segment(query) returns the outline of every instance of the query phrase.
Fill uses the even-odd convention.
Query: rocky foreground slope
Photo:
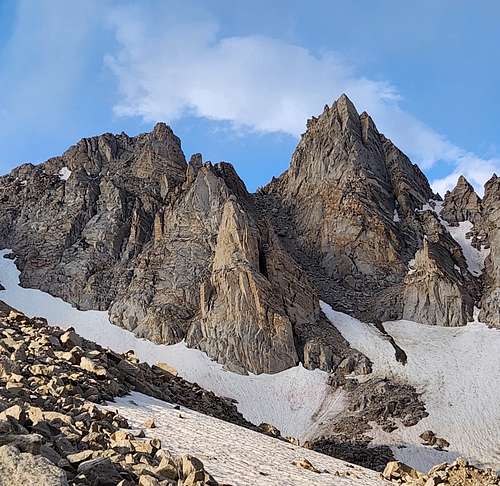
[[[179,140],[168,126],[159,123],[152,132],[133,137],[107,134],[82,140],[62,155],[37,166],[25,164],[0,179],[0,247],[14,249],[23,285],[44,290],[83,309],[108,309],[113,322],[153,341],[169,344],[183,340],[234,370],[273,373],[302,362],[306,367],[333,371],[348,353],[345,341],[327,324],[319,306],[319,299],[365,320],[410,319],[429,324],[456,326],[471,320],[474,306],[482,308],[481,319],[497,327],[500,323],[498,300],[498,247],[499,181],[495,175],[487,185],[482,201],[463,180],[444,201],[442,219],[426,208],[430,199],[436,199],[422,171],[377,130],[369,114],[359,114],[345,95],[308,124],[287,171],[254,196],[248,192],[230,164],[203,163],[199,153],[186,162]],[[461,247],[443,224],[459,225],[470,219],[474,226],[474,244],[486,254],[490,250],[483,275],[472,272]]]
[[[253,455],[269,446],[273,451],[293,449],[296,464],[280,464],[276,462],[279,455],[266,453],[267,459],[275,463],[273,476],[285,482],[291,468],[290,484],[301,484],[310,472],[323,475],[319,484],[327,484],[332,475],[352,479],[348,484],[374,486],[382,483],[374,472],[308,451],[284,441],[274,427],[263,423],[259,429],[245,421],[233,404],[175,376],[167,365],[150,366],[139,362],[132,352],[120,355],[82,338],[71,329],[64,331],[56,327],[51,327],[41,318],[29,318],[0,302],[0,485],[42,485],[46,486],[83,485],[195,486],[225,484],[206,471],[202,462],[188,453],[190,448],[208,459],[209,464],[213,463],[215,454],[220,453],[215,469],[218,477],[228,479],[230,484],[259,484],[245,480],[254,475],[263,479],[271,474],[254,470],[237,451],[242,447],[251,448]],[[304,456],[335,466],[335,470],[319,472]],[[153,415],[149,413],[144,398],[162,408]],[[143,420],[138,422],[137,415],[122,407],[123,402],[139,411]],[[221,444],[216,445],[220,431],[230,431]],[[164,428],[163,423],[169,415],[176,423]],[[255,463],[256,468],[264,467],[262,458]],[[227,449],[224,453],[216,449],[222,445]]]
[[[461,461],[436,467],[427,476],[399,463],[389,463],[381,476],[374,472],[298,446],[279,437],[279,431],[264,423],[259,430],[244,420],[231,403],[177,377],[162,366],[151,367],[139,362],[133,353],[117,354],[82,338],[73,331],[50,327],[40,318],[31,319],[1,303],[0,308],[0,485],[42,485],[46,486],[85,485],[193,486],[225,484],[240,485],[311,485],[344,484],[348,486],[382,486],[386,481],[417,486],[434,484],[471,486],[500,485],[497,475],[478,470]]]
[[[143,430],[130,430],[127,420],[112,410],[107,411],[97,405],[126,394],[133,390],[197,410],[246,427],[255,428],[238,413],[234,405],[197,386],[175,376],[160,366],[152,367],[139,361],[132,352],[126,355],[120,355],[81,338],[73,331],[50,327],[42,318],[30,319],[2,303],[0,310],[0,447],[0,484],[32,484],[36,485],[81,484],[124,485],[129,484],[156,485],[155,479],[164,481],[160,484],[219,484],[204,471],[201,462],[189,456],[174,459],[161,445],[161,441],[146,438]],[[154,422],[142,424],[145,429],[155,427]],[[19,451],[28,454],[19,456]]]

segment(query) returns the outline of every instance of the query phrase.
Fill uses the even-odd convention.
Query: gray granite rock
[[[170,344],[184,340],[236,372],[277,372],[301,362],[307,367],[331,371],[351,353],[347,343],[328,322],[318,306],[320,298],[342,311],[366,320],[396,319],[406,315],[430,324],[460,325],[471,316],[471,308],[481,300],[478,282],[469,274],[460,248],[439,221],[429,222],[419,211],[434,195],[423,173],[389,140],[380,133],[367,113],[358,114],[352,102],[344,95],[318,117],[311,118],[294,154],[289,169],[256,195],[250,194],[230,163],[206,164],[198,153],[187,164],[178,137],[162,122],[150,132],[133,137],[107,134],[82,140],[63,154],[40,165],[25,164],[0,179],[0,246],[14,251],[22,285],[46,291],[84,309],[108,309],[112,322],[154,342]],[[449,218],[472,217],[488,236],[492,251],[484,276],[487,297],[483,298],[483,315],[494,321],[498,290],[494,209],[499,193],[492,191],[482,204],[462,179],[456,190],[446,196],[445,207]],[[424,236],[432,243],[437,270],[409,278],[407,265],[419,252],[424,254]],[[440,298],[427,304],[426,293],[438,287]]]
[[[16,447],[5,445],[0,447],[0,486],[67,486],[68,484],[65,472],[61,469],[53,464],[47,458],[40,456],[36,456],[27,452],[21,453]]]

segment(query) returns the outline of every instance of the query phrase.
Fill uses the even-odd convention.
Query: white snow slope
[[[390,484],[381,479],[378,473],[311,451],[193,411],[185,408],[177,410],[167,403],[135,392],[110,404],[106,408],[118,410],[120,414],[127,418],[133,428],[142,428],[146,419],[153,418],[156,426],[154,429],[147,429],[148,436],[160,438],[162,445],[176,455],[189,453],[201,459],[207,470],[220,482],[225,482],[238,486],[317,486],[321,485],[350,486],[381,486]],[[329,471],[319,473],[301,468],[291,463],[306,458],[318,471]]]
[[[237,407],[246,419],[257,425],[263,422],[271,423],[280,429],[283,436],[291,436],[306,440],[312,432],[318,416],[323,416],[323,412],[330,414],[342,405],[341,394],[332,394],[332,388],[327,384],[328,374],[319,370],[311,371],[299,366],[271,375],[262,374],[244,376],[224,370],[221,365],[213,361],[203,352],[189,348],[183,343],[168,346],[155,344],[146,340],[139,339],[132,333],[110,323],[107,312],[97,311],[79,311],[61,299],[35,289],[27,289],[19,286],[19,272],[12,260],[3,258],[10,250],[2,250],[0,254],[0,283],[7,289],[0,292],[0,299],[30,316],[40,316],[46,318],[50,324],[66,328],[72,325],[78,334],[105,347],[121,352],[133,349],[140,359],[151,364],[165,362],[175,367],[181,376],[191,382],[195,382],[220,396],[233,398],[238,402]]]
[[[435,464],[464,456],[478,464],[500,470],[500,332],[476,321],[463,327],[448,327],[430,326],[403,320],[384,323],[384,328],[407,354],[408,362],[404,365],[396,361],[393,348],[388,339],[374,327],[342,313],[333,311],[327,304],[321,303],[322,308],[332,323],[351,344],[373,362],[373,376],[392,378],[413,385],[421,393],[429,415],[414,426],[400,428],[391,433],[375,430],[370,435],[374,437],[373,445],[382,444],[391,445],[396,458],[422,471],[426,471]],[[418,436],[425,430],[431,430],[450,442],[449,452],[440,452],[422,445]]]

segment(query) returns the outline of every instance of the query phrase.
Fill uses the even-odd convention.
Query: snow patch
[[[408,262],[408,274],[412,274],[416,271],[415,264],[415,257]]]
[[[394,350],[387,338],[372,325],[335,311],[327,304],[321,303],[322,309],[333,324],[350,344],[368,357],[373,363],[373,376],[392,379],[413,385],[421,395],[429,415],[413,427],[401,427],[391,433],[375,428],[369,435],[374,437],[372,445],[390,445],[396,458],[422,471],[426,471],[435,464],[462,456],[480,465],[500,470],[500,352],[500,332],[476,321],[463,327],[449,327],[431,326],[404,320],[385,322],[384,328],[407,354],[408,360],[404,366],[395,359]],[[422,445],[418,435],[429,429],[450,442],[449,450],[441,452]]]
[[[479,276],[484,269],[485,259],[489,255],[490,249],[481,248],[481,251],[472,246],[470,236],[468,239],[467,235],[473,228],[473,223],[467,221],[458,223],[457,227],[449,225],[445,220],[441,219],[441,221],[447,228],[450,234],[461,247],[468,266],[469,271],[475,276]]]
[[[61,168],[58,174],[60,179],[64,181],[68,180],[72,172],[68,167],[65,167]]]
[[[134,334],[110,323],[107,312],[97,311],[80,311],[61,299],[36,289],[23,288],[19,286],[19,272],[12,260],[3,258],[11,250],[1,250],[0,255],[0,281],[6,290],[0,292],[0,299],[29,316],[40,316],[46,318],[49,323],[63,328],[74,327],[77,333],[88,339],[117,352],[126,352],[132,348],[140,359],[151,364],[165,362],[176,368],[180,376],[191,382],[195,382],[220,396],[236,399],[238,409],[246,419],[257,425],[263,422],[271,423],[280,429],[284,436],[292,436],[306,441],[314,427],[316,414],[324,414],[326,409],[331,411],[333,404],[340,406],[341,402],[327,383],[328,374],[319,370],[309,371],[300,365],[272,375],[241,375],[224,370],[220,364],[211,360],[206,354],[198,350],[187,347],[184,342],[173,345],[158,345],[146,340],[137,338]]]
[[[394,209],[393,220],[395,222],[400,222],[400,218],[397,210],[396,208]]]
[[[477,322],[458,328],[428,326],[408,321],[387,322],[383,326],[408,356],[406,367],[395,360],[393,345],[375,327],[342,313],[333,311],[327,304],[321,303],[321,307],[333,324],[353,346],[368,357],[373,363],[373,376],[392,378],[412,385],[422,394],[429,416],[412,427],[402,427],[390,433],[373,429],[373,445],[390,444],[397,458],[421,470],[426,470],[444,460],[451,460],[460,455],[480,464],[500,469],[499,439],[500,429],[500,332]],[[37,315],[47,318],[50,324],[64,327],[73,326],[80,335],[119,352],[134,349],[139,358],[151,364],[161,361],[174,366],[181,376],[223,396],[235,399],[239,410],[248,420],[256,424],[267,422],[275,425],[285,434],[305,440],[319,434],[322,426],[345,407],[342,391],[334,392],[328,384],[328,374],[318,370],[310,371],[298,366],[273,375],[240,375],[227,371],[200,351],[188,348],[184,343],[166,346],[139,339],[130,332],[111,324],[106,312],[77,310],[62,300],[35,289],[26,289],[19,286],[19,273],[13,260],[2,258],[10,250],[2,250],[0,254],[0,282],[7,289],[0,292],[0,299],[31,316]],[[451,443],[449,452],[440,452],[421,445],[418,435],[428,428]],[[179,447],[191,448],[198,443],[205,452],[211,450],[210,438],[208,433],[195,435],[189,444],[185,435],[179,435]],[[215,444],[219,460],[228,456],[235,445],[228,436],[223,438],[226,449],[220,449],[221,443]],[[258,463],[266,457],[275,462],[274,454],[267,450],[252,463]],[[254,442],[243,439],[236,447],[256,446]],[[259,477],[257,484],[276,484]],[[237,452],[253,458],[257,452],[247,452]],[[152,412],[159,405],[150,401]],[[298,482],[283,482],[279,484],[306,484]],[[283,459],[280,468],[291,462]],[[302,456],[310,452],[300,449]],[[282,443],[291,450],[291,444]]]
[[[327,485],[346,486],[382,486],[387,483],[380,479],[379,473],[357,466],[350,465],[343,461],[219,420],[182,407],[180,411],[175,409],[169,403],[134,392],[127,396],[118,398],[115,403],[109,404],[106,408],[116,410],[128,420],[131,426],[141,429],[146,419],[153,418],[156,428],[147,430],[148,436],[159,438],[165,447],[175,455],[191,454],[201,459],[207,469],[219,482],[247,486],[300,486],[304,485],[317,486]],[[317,473],[295,466],[292,462],[304,458],[309,460],[316,469],[329,472]]]

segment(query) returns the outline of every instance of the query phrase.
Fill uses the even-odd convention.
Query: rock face
[[[286,297],[280,290],[280,271],[294,264],[279,252],[278,245],[271,234],[267,241],[261,239],[256,225],[235,200],[230,199],[224,205],[213,263],[211,280],[203,287],[201,307],[202,313],[200,325],[189,336],[191,342],[199,340],[204,351],[226,363],[253,363],[251,371],[285,369],[295,365],[298,361],[294,344],[293,325],[287,312],[289,306],[291,312],[304,313],[306,318],[314,319],[313,294],[305,298],[304,306],[285,301]],[[298,279],[290,283],[299,290]],[[266,255],[264,245],[269,248]]]
[[[342,97],[318,117],[311,120],[293,156],[290,168],[279,178],[272,181],[259,195],[262,207],[278,230],[287,248],[320,291],[321,298],[336,308],[365,320],[381,320],[407,318],[428,324],[450,326],[463,325],[472,318],[473,304],[479,300],[477,289],[479,284],[469,272],[461,248],[430,209],[422,210],[430,200],[440,198],[432,192],[424,174],[378,130],[367,113],[359,115],[347,96]],[[464,202],[463,214],[469,215],[473,211],[474,192]],[[418,272],[408,275],[409,265],[416,258],[419,263]],[[462,207],[458,188],[455,192],[456,205]]]
[[[366,320],[410,318],[429,324],[452,326],[465,324],[471,318],[473,305],[482,305],[484,319],[494,324],[498,317],[498,275],[497,226],[498,192],[494,181],[482,202],[464,179],[445,199],[443,213],[451,225],[469,217],[483,233],[492,249],[484,278],[486,293],[480,296],[480,281],[470,274],[461,248],[430,209],[422,210],[435,196],[422,172],[379,131],[367,113],[359,114],[345,94],[317,118],[310,119],[287,171],[255,195],[249,193],[231,165],[204,163],[199,153],[186,162],[179,140],[168,126],[159,122],[151,132],[133,137],[107,134],[82,140],[63,154],[37,166],[25,164],[0,179],[0,248],[12,248],[21,274],[21,285],[46,291],[84,309],[108,310],[112,322],[154,342],[170,344],[184,340],[236,372],[275,373],[302,362],[306,367],[333,371],[352,351],[324,316],[319,307],[320,298],[335,308]],[[411,273],[410,263],[414,258],[419,266]]]
[[[38,288],[65,299],[83,309],[108,309],[113,322],[153,341],[170,344],[186,339],[190,346],[199,347],[231,369],[243,372],[277,372],[294,365],[305,356],[304,364],[330,370],[345,357],[346,344],[339,335],[324,337],[324,319],[319,308],[317,292],[283,248],[267,220],[258,216],[252,196],[229,164],[202,164],[201,156],[195,155],[187,165],[178,139],[165,124],[158,124],[151,133],[135,137],[106,135],[83,140],[64,154],[37,167],[27,166],[15,170],[0,181],[3,204],[0,217],[0,246],[12,248],[17,256],[23,285]],[[311,346],[320,350],[323,359],[308,363]],[[71,171],[67,180],[59,175],[64,167]]]
[[[180,147],[180,141],[165,124],[158,124],[151,133],[131,138],[124,134],[115,136],[110,134],[82,140],[60,157],[54,158],[39,166],[23,166],[2,179],[2,209],[0,219],[0,240],[3,247],[12,245],[19,257],[19,265],[23,268],[22,283],[63,297],[82,308],[107,309],[116,295],[115,281],[123,271],[123,264],[139,253],[152,234],[154,216],[162,202],[162,198],[172,194],[183,180],[187,165]],[[67,181],[58,174],[65,167],[71,172]]]
[[[290,169],[271,188],[280,198],[289,210],[293,221],[298,245],[309,248],[309,253],[318,257],[318,262],[327,277],[335,279],[349,278],[355,280],[360,276],[370,279],[386,279],[393,269],[403,272],[405,268],[402,256],[404,243],[399,236],[394,218],[395,210],[401,218],[426,202],[433,194],[421,173],[404,158],[377,130],[370,117],[365,113],[359,116],[349,98],[342,96],[331,108],[327,108],[319,118],[309,121],[307,131],[303,136],[293,156]],[[417,189],[407,192],[407,179],[417,179],[417,184],[409,184]],[[394,192],[405,193],[399,202]]]
[[[481,311],[479,317],[483,322],[486,322],[496,327],[500,327],[500,178],[495,175],[485,184],[485,194],[483,200],[482,227],[487,236],[487,240],[490,248],[490,252],[485,262],[484,283],[484,293],[481,302]]]
[[[473,305],[474,301],[463,286],[463,282],[458,274],[440,263],[439,255],[434,245],[425,238],[423,248],[417,251],[414,262],[414,269],[405,279],[403,303],[403,319],[448,326],[465,325],[472,317]]]

